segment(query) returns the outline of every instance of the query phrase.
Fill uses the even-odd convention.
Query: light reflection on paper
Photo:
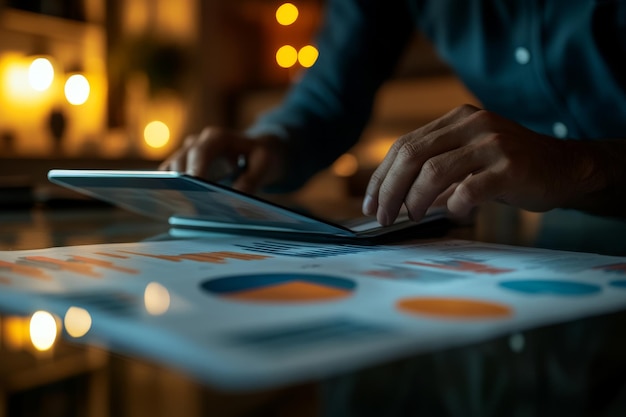
[[[64,324],[66,332],[72,337],[77,338],[81,337],[87,334],[91,327],[92,323],[92,318],[88,311],[79,307],[72,306],[67,311],[64,318]]]
[[[170,306],[170,295],[168,290],[162,285],[156,282],[151,282],[146,287],[144,294],[144,300],[146,311],[152,315],[161,315],[167,312]]]
[[[56,339],[57,331],[57,324],[55,318],[49,312],[43,311],[37,311],[31,316],[30,323],[30,336],[33,346],[40,351],[46,351],[52,348]]]

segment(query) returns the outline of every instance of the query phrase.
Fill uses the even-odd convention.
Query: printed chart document
[[[71,335],[64,330],[65,337],[76,342],[99,344],[114,352],[154,361],[181,370],[207,384],[233,390],[266,388],[322,378],[417,354],[474,343],[516,331],[619,310],[626,307],[626,258],[505,246],[465,241],[449,240],[388,245],[321,244],[218,234],[215,238],[63,247],[34,250],[0,252],[0,308],[5,312],[28,314],[41,309],[60,317],[59,323],[73,328]]]
[[[340,224],[298,212],[251,195],[240,192],[226,186],[175,172],[153,171],[77,170],[51,170],[48,175],[49,181],[146,216],[169,222],[173,228],[205,231],[209,230],[236,233],[258,234],[262,233],[287,234],[303,236],[325,236],[337,238],[370,239],[444,219],[446,214],[444,209],[431,209],[420,222],[412,222],[405,213],[392,225],[383,228],[373,217],[363,217],[347,221]]]

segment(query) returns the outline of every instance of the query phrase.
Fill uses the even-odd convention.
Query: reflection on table
[[[241,395],[217,392],[177,372],[150,362],[120,357],[95,347],[74,345],[61,339],[59,319],[40,315],[20,316],[5,314],[0,321],[0,387],[0,415],[75,415],[98,416],[112,415],[125,416],[145,415],[158,416],[174,415],[199,416],[218,410],[220,415],[242,415],[263,409],[301,415],[306,411],[314,414],[320,398],[329,399],[315,387],[305,386]],[[29,210],[7,211],[0,214],[3,233],[0,248],[4,250],[43,248],[47,247],[160,239],[168,232],[166,225],[106,206],[85,204],[81,202],[79,207],[35,207]],[[545,233],[540,216],[518,212],[497,206],[486,206],[478,213],[474,224],[453,229],[448,233],[449,237],[531,245]],[[453,362],[463,355],[475,358],[476,354],[498,348],[500,353],[488,359],[488,364],[499,364],[503,367],[533,366],[533,348],[549,341],[555,344],[568,338],[555,336],[565,332],[562,327],[513,335],[454,354],[443,352],[419,364],[435,373],[433,361]],[[390,366],[363,371],[360,375],[365,379],[404,365],[414,367],[415,363],[400,361]],[[592,328],[611,327],[614,322],[594,319],[583,322],[584,334],[593,335]],[[57,328],[42,335],[36,331],[38,321],[52,323]],[[346,382],[354,388],[355,381],[346,381],[347,376],[330,382],[327,386],[336,391]],[[351,201],[342,206],[347,213],[358,205],[358,201]],[[617,352],[607,346],[605,359],[610,361]],[[530,404],[538,398],[527,395]],[[401,369],[397,376],[409,377]],[[450,388],[459,382],[446,381]],[[307,204],[307,196],[301,198],[300,203]],[[329,202],[315,199],[320,204]],[[381,402],[385,394],[381,391]]]

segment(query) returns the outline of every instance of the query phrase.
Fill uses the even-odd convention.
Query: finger
[[[445,191],[438,195],[434,202],[431,205],[431,207],[439,207],[443,208],[443,207],[447,208],[447,201],[454,191],[459,182],[454,182],[456,183],[451,184]]]
[[[186,165],[186,154],[188,150],[195,142],[197,135],[190,135],[185,138],[182,146],[175,152],[159,165],[159,170],[168,170],[180,172],[184,172]]]
[[[485,152],[482,147],[473,146],[469,145],[436,156],[426,161],[404,197],[403,201],[411,218],[416,221],[420,220],[434,203],[437,198],[454,184],[458,183],[473,173],[483,169],[491,163],[493,158],[489,152]]]
[[[456,216],[463,217],[468,215],[472,209],[485,202],[499,198],[506,192],[506,187],[504,177],[499,173],[494,170],[484,170],[468,177],[457,186],[448,200],[447,205],[449,212]]]
[[[255,193],[261,186],[266,184],[266,178],[271,170],[269,168],[275,157],[271,149],[264,146],[255,146],[252,151],[248,153],[244,171],[242,171],[233,184],[233,187],[243,192],[250,193]]]
[[[379,190],[389,171],[393,165],[399,153],[406,152],[407,148],[412,148],[418,145],[411,144],[420,140],[425,140],[432,133],[440,130],[444,128],[454,126],[481,109],[471,105],[465,105],[456,108],[446,114],[409,134],[403,136],[394,143],[381,163],[374,172],[369,182],[367,187],[362,210],[365,215],[372,215],[377,214],[379,203]],[[432,143],[427,142],[421,145],[424,149],[428,149],[432,147]],[[408,153],[419,153],[419,149],[410,149]],[[435,136],[430,136],[431,142],[438,138]]]
[[[465,104],[454,108],[444,115],[415,130],[415,133],[424,136],[430,133],[438,130],[446,126],[454,124],[463,121],[470,116],[477,112],[481,111],[481,109],[475,106],[469,104]]]
[[[287,164],[289,152],[287,143],[278,137],[271,135],[267,135],[247,139],[245,144],[249,149],[247,152],[246,168],[235,182],[234,187],[238,188],[243,191],[254,192],[263,186],[278,182],[285,178],[288,172],[287,168]]]
[[[237,134],[213,128],[207,128],[201,134],[194,146],[190,147],[186,154],[187,174],[205,178],[216,181],[222,180],[230,176],[236,172],[240,157],[247,159],[247,155],[253,147],[252,141]]]
[[[381,225],[388,225],[394,222],[405,199],[418,176],[424,176],[424,180],[434,183],[434,191],[430,188],[426,189],[427,206],[421,206],[424,210],[433,202],[435,197],[452,183],[461,179],[477,166],[475,162],[462,161],[457,164],[446,162],[438,156],[449,154],[444,157],[457,160],[474,148],[466,146],[481,135],[477,135],[464,123],[457,123],[443,127],[421,139],[408,142],[400,149],[379,186],[377,199],[378,205],[376,216]],[[419,218],[424,214],[414,211],[415,219]],[[462,148],[461,154],[455,153],[448,153]],[[422,192],[422,188],[418,187],[416,193]]]
[[[223,152],[224,144],[223,133],[214,128],[204,128],[192,145],[187,148],[185,162],[185,172],[190,175],[205,178],[209,176],[209,172],[208,168],[214,159]]]
[[[431,134],[424,137],[416,136],[415,131],[402,137],[396,141],[381,163],[373,173],[368,184],[363,204],[363,212],[367,215],[377,215],[380,210],[381,200],[387,201],[390,195],[398,194],[398,197],[403,196],[413,180],[418,174],[422,164],[431,154],[442,153],[457,145],[439,140],[439,135]],[[401,169],[400,181],[394,177],[390,182],[390,175],[397,176]],[[389,189],[384,186],[402,187],[402,189]],[[395,200],[393,195],[390,200]],[[397,169],[399,165],[403,166]]]

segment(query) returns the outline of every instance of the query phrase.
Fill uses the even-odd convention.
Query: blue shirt
[[[417,30],[430,39],[438,53],[486,108],[538,132],[568,139],[626,138],[626,65],[621,61],[626,55],[626,0],[330,0],[326,6],[326,18],[318,38],[319,59],[291,89],[284,102],[277,108],[262,116],[250,130],[252,134],[276,133],[287,139],[291,152],[288,187],[296,187],[318,170],[326,166],[355,143],[370,117],[374,95],[378,88],[391,74],[408,41]]]

